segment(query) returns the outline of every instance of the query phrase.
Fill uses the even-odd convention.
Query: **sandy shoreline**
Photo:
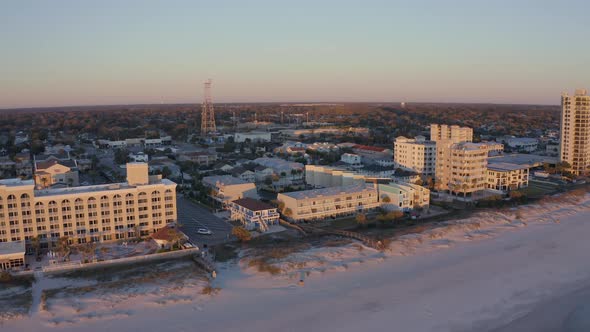
[[[274,277],[233,263],[222,266],[216,285],[223,290],[213,297],[196,296],[197,288],[184,288],[177,291],[185,297],[182,302],[156,306],[145,302],[146,298],[139,295],[115,310],[122,314],[77,321],[71,324],[47,324],[47,314],[35,313],[30,317],[5,322],[1,327],[2,331],[45,330],[77,331],[83,326],[86,331],[120,330],[131,331],[171,330],[250,331],[271,330],[304,331],[380,331],[391,329],[406,331],[495,331],[531,330],[540,331],[551,324],[534,325],[542,318],[553,319],[554,324],[572,324],[588,310],[583,305],[590,296],[590,264],[586,264],[590,244],[590,194],[570,200],[525,206],[510,212],[485,213],[395,241],[391,251],[382,257],[367,249],[360,251],[350,247],[308,250],[288,258],[289,262],[301,259],[315,263],[304,266],[310,273],[303,287],[297,285],[298,278],[282,276]],[[561,313],[556,314],[551,301],[563,301]],[[301,266],[286,264],[296,273]]]

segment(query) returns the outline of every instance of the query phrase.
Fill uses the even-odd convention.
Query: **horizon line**
[[[261,101],[255,102],[251,101],[247,102],[237,102],[214,102],[213,105],[234,104],[234,105],[245,104],[327,104],[340,104],[344,105],[349,104],[400,104],[403,102],[407,105],[412,104],[451,104],[474,105],[491,105],[508,106],[512,105],[523,106],[560,106],[560,104],[513,103],[501,102],[454,102],[450,101],[444,102],[434,101]],[[0,111],[46,109],[64,108],[101,107],[137,106],[151,106],[158,105],[162,106],[183,105],[201,105],[203,102],[176,102],[174,103],[139,103],[117,104],[89,104],[67,105],[41,106],[9,107],[0,107]]]

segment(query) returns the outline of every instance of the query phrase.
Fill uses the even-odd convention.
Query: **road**
[[[231,237],[232,225],[216,216],[204,207],[192,202],[184,197],[178,196],[177,201],[178,220],[181,225],[180,229],[190,238],[191,242],[199,246],[216,244],[228,241]],[[210,230],[214,234],[208,235],[197,234],[197,231],[200,228],[205,228]]]

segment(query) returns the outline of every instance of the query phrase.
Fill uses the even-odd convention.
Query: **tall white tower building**
[[[561,117],[561,135],[560,148],[561,148],[560,161],[570,163],[572,173],[578,175],[590,172],[590,97],[585,89],[577,89],[572,97],[566,93],[562,94],[561,101],[562,110]]]

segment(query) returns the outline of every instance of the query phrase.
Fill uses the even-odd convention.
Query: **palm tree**
[[[461,186],[462,191],[463,189],[464,199],[465,197],[466,199],[467,189],[469,189],[469,185],[465,183],[464,182]]]

